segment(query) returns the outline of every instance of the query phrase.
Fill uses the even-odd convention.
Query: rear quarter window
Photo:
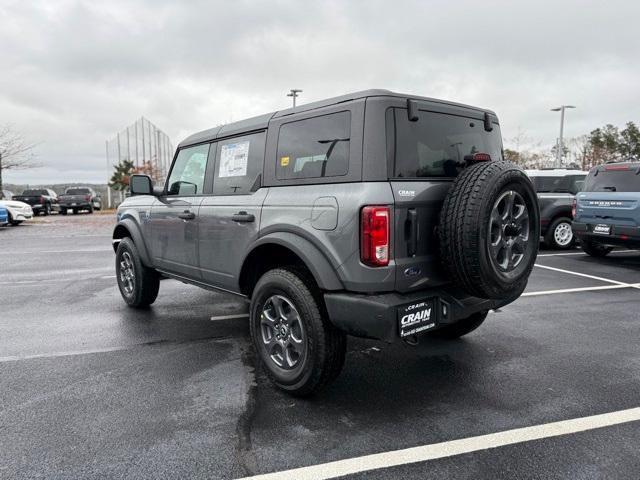
[[[342,176],[348,173],[349,163],[351,113],[346,111],[297,121],[285,124],[280,127],[277,152],[276,177],[281,180],[329,177]]]

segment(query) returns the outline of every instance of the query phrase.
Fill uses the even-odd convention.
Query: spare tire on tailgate
[[[536,194],[531,182],[523,171],[515,165],[503,160],[471,164],[458,175],[446,197],[440,214],[439,237],[443,266],[447,274],[470,294],[481,298],[500,299],[517,297],[525,288],[537,255],[540,235],[539,212]]]

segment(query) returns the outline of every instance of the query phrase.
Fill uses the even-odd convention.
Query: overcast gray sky
[[[580,135],[606,123],[621,125],[630,120],[640,121],[640,3],[629,1],[387,1],[339,2],[161,1],[0,1],[0,124],[10,123],[38,145],[37,154],[41,168],[6,174],[6,183],[102,182],[107,178],[104,141],[143,115],[165,131],[175,144],[189,134],[214,125],[288,107],[291,101],[285,95],[289,88],[303,88],[301,103],[368,88],[383,88],[458,101],[492,109],[499,114],[505,141],[517,134],[519,128],[544,145],[554,144],[559,124],[559,115],[548,110],[562,103],[579,106],[567,115],[566,136]]]

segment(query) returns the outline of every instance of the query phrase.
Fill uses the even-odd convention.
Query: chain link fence
[[[116,165],[125,160],[131,161],[137,171],[149,174],[155,182],[162,182],[166,177],[174,152],[174,148],[168,135],[144,117],[141,118],[118,133],[115,138],[106,141],[106,156],[108,171],[108,183],[114,171]],[[110,208],[120,203],[124,197],[124,193],[107,187],[107,202]]]

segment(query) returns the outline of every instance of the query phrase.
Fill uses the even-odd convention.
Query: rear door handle
[[[188,211],[190,210],[186,210],[183,212],[178,214],[178,218],[185,220],[191,220],[195,219],[196,216],[195,213]]]
[[[408,247],[408,252],[407,252],[409,256],[415,256],[417,252],[418,234],[417,214],[416,210],[412,208],[408,210],[407,215],[407,219],[409,226],[408,239],[407,237]]]
[[[253,214],[249,214],[245,211],[240,211],[232,216],[232,220],[236,222],[245,222],[249,223],[255,221],[255,217]]]

